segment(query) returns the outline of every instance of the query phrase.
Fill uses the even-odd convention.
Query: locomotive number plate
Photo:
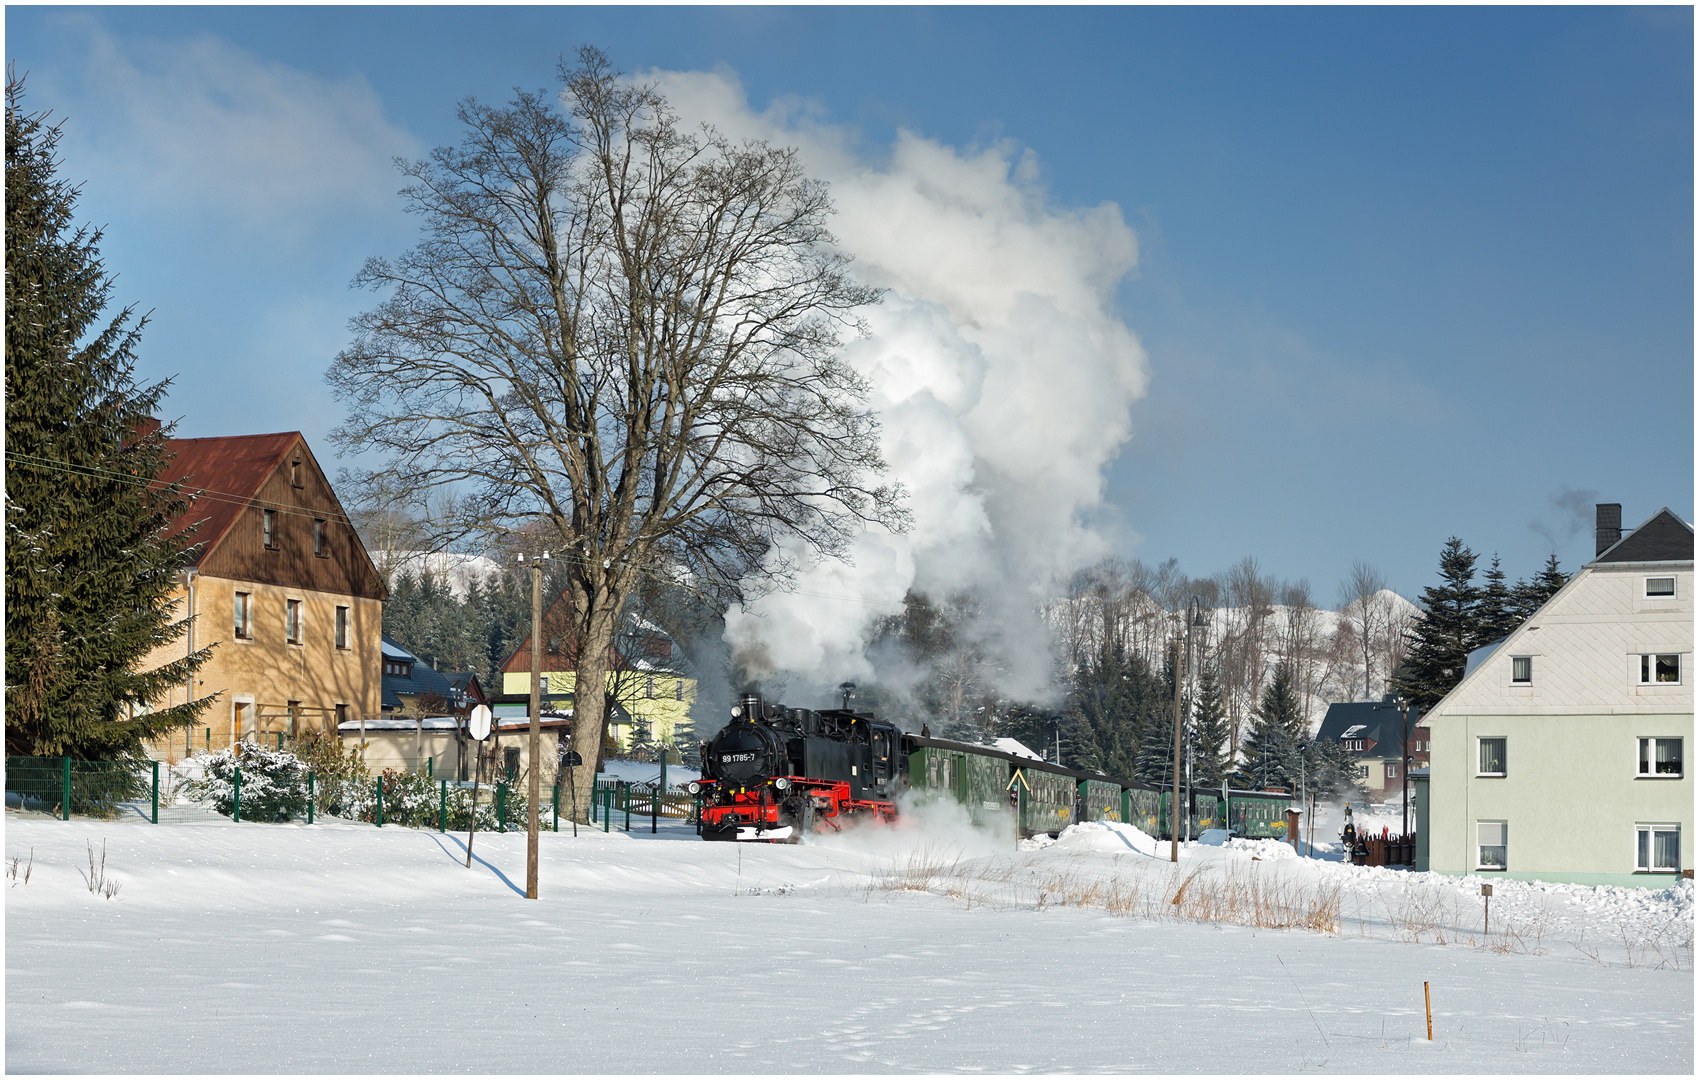
[[[720,760],[727,763],[736,762],[746,762],[755,760],[757,755],[752,752],[744,752],[746,753],[726,754],[720,755]]]

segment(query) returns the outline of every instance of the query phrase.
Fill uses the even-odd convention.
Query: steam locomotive
[[[796,841],[814,831],[835,831],[853,820],[895,821],[897,796],[906,788],[909,762],[903,746],[904,734],[897,728],[853,707],[853,688],[845,686],[843,708],[819,711],[789,708],[765,701],[760,694],[745,693],[731,711],[732,720],[702,746],[703,779],[686,788],[704,802],[700,817],[702,837],[712,840]]]
[[[855,821],[895,821],[901,794],[954,801],[976,825],[1005,827],[1012,822],[1018,835],[1054,834],[1077,821],[1128,821],[1155,838],[1169,839],[1174,818],[1174,787],[1117,779],[987,747],[907,733],[853,706],[853,684],[844,684],[842,708],[818,711],[788,708],[753,693],[742,695],[728,724],[701,746],[702,779],[686,786],[700,803],[699,824],[705,840],[794,842],[811,833],[836,831]],[[1285,792],[1200,789],[1180,786],[1181,838],[1195,838],[1203,829],[1224,828],[1241,837],[1284,837]]]

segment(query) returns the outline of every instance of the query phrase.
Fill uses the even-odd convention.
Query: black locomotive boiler
[[[702,779],[689,787],[702,801],[702,834],[705,839],[795,842],[813,831],[835,831],[855,819],[896,820],[896,797],[907,785],[908,760],[899,729],[853,707],[853,691],[846,687],[842,709],[814,710],[787,708],[753,693],[742,695],[729,723],[702,746]]]

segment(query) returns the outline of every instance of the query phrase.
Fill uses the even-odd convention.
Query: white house
[[[1429,776],[1417,776],[1418,868],[1457,874],[1485,873],[1555,882],[1663,886],[1693,865],[1694,783],[1685,766],[1694,739],[1693,648],[1693,528],[1665,508],[1624,537],[1619,504],[1599,505],[1597,556],[1521,626],[1496,645],[1478,651],[1461,682],[1424,718],[1432,734]]]

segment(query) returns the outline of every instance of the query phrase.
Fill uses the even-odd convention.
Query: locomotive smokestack
[[[843,709],[848,712],[852,709],[856,685],[852,682],[844,682],[840,687],[843,697]]]
[[[741,714],[743,718],[753,721],[762,719],[764,714],[764,705],[762,696],[758,693],[744,693],[740,698]]]

